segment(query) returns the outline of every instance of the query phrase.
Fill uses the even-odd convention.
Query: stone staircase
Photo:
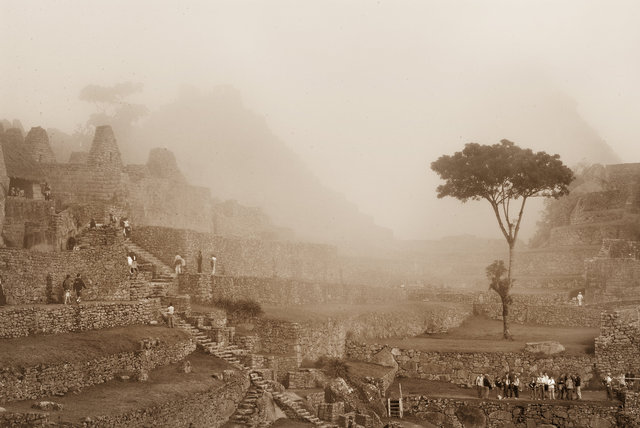
[[[241,349],[234,345],[226,345],[214,342],[213,340],[197,328],[179,317],[176,317],[176,326],[189,334],[195,340],[198,347],[206,352],[224,360],[234,367],[245,372],[249,372],[250,368],[241,364],[238,355],[246,354],[248,351]]]
[[[138,245],[130,241],[125,241],[124,245],[128,252],[134,252],[139,260],[139,268],[143,268],[143,263],[151,264],[155,270],[155,275],[148,283],[148,289],[149,297],[166,297],[168,293],[168,289],[174,282],[176,275],[172,269],[151,253]]]
[[[272,392],[274,400],[287,414],[291,413],[295,414],[297,418],[321,428],[337,428],[337,425],[334,425],[326,421],[321,420],[306,409],[300,401],[291,399],[286,393]]]

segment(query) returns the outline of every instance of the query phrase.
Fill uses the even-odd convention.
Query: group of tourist
[[[10,189],[9,196],[18,197],[26,197],[24,189],[19,189],[15,187],[12,186]]]
[[[538,376],[532,375],[531,380],[526,386],[529,390],[531,400],[560,399],[565,399],[570,400],[582,398],[581,389],[581,377],[577,374],[573,375],[565,374],[560,375],[557,379],[544,373],[540,373]],[[518,374],[513,372],[507,372],[502,376],[498,376],[492,381],[488,374],[479,374],[475,380],[475,384],[479,398],[489,398],[490,393],[494,388],[496,391],[496,399],[502,399],[513,398],[518,399],[525,386],[521,381]]]
[[[75,278],[76,279],[71,279],[71,275],[67,274],[62,284],[63,294],[63,304],[67,305],[71,303],[71,292],[73,291],[75,294],[75,301],[77,304],[81,303],[81,298],[83,289],[87,288],[85,283],[80,273],[78,273]]]
[[[489,398],[490,393],[495,387],[496,393],[496,398],[500,399],[513,398],[518,399],[521,388],[521,382],[518,374],[513,372],[508,372],[503,376],[498,376],[492,381],[488,374],[481,374],[476,377],[475,384],[477,390],[478,398]]]
[[[575,399],[582,399],[581,386],[582,388],[582,380],[579,374],[569,375],[571,374],[561,374],[556,378],[545,373],[540,373],[537,377],[533,375],[528,385],[530,392],[530,398],[533,400],[558,399],[574,400]]]
[[[173,262],[176,275],[184,273],[186,267],[186,263],[185,259],[178,254],[176,254]],[[202,269],[203,257],[202,252],[200,249],[196,257],[197,272],[202,274]],[[215,275],[217,258],[215,254],[212,254],[209,260],[211,269],[211,276]]]

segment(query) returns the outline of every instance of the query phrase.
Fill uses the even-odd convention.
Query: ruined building
[[[631,250],[623,252],[623,248],[634,248],[632,241],[640,240],[640,164],[593,165],[579,175],[570,194],[554,203],[563,217],[561,224],[556,224],[547,231],[546,242],[538,248],[518,252],[516,256],[516,286],[526,288],[534,287],[568,289],[586,288],[587,297],[606,300],[638,294],[640,286],[637,255]]]
[[[173,153],[165,149],[155,149],[150,152],[148,162],[143,165],[124,165],[116,138],[110,126],[96,127],[93,143],[88,153],[73,153],[69,163],[57,163],[46,132],[42,127],[31,128],[25,139],[19,128],[0,129],[2,155],[0,159],[0,183],[3,189],[0,216],[4,246],[30,248],[38,245],[56,249],[65,248],[67,240],[72,237],[93,218],[99,223],[107,223],[111,213],[119,217],[127,216],[134,225],[167,226],[232,236],[272,239],[288,234],[287,230],[274,227],[260,209],[244,207],[232,201],[220,202],[212,198],[209,189],[190,185],[179,170]],[[44,188],[50,188],[51,200],[44,200]]]

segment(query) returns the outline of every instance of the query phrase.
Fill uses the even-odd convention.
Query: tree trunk
[[[501,296],[502,300],[503,312],[503,338],[507,340],[514,340],[509,329],[509,319],[508,321],[510,302],[511,302],[510,293],[511,288],[512,284],[512,267],[514,247],[515,242],[509,242],[509,257],[507,277],[507,288],[505,291],[504,296]]]
[[[508,320],[510,304],[509,301],[509,297],[508,295],[502,298],[502,306],[503,312],[502,310],[503,322],[503,338],[507,340],[514,340],[509,329]]]

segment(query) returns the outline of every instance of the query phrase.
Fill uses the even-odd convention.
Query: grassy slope
[[[47,365],[73,361],[81,361],[118,353],[133,351],[139,349],[139,341],[144,338],[158,338],[165,343],[174,343],[187,337],[187,334],[177,329],[169,329],[163,326],[129,326],[124,328],[119,328],[53,335],[42,335],[0,340],[0,367],[20,366],[25,367],[41,364]]]

